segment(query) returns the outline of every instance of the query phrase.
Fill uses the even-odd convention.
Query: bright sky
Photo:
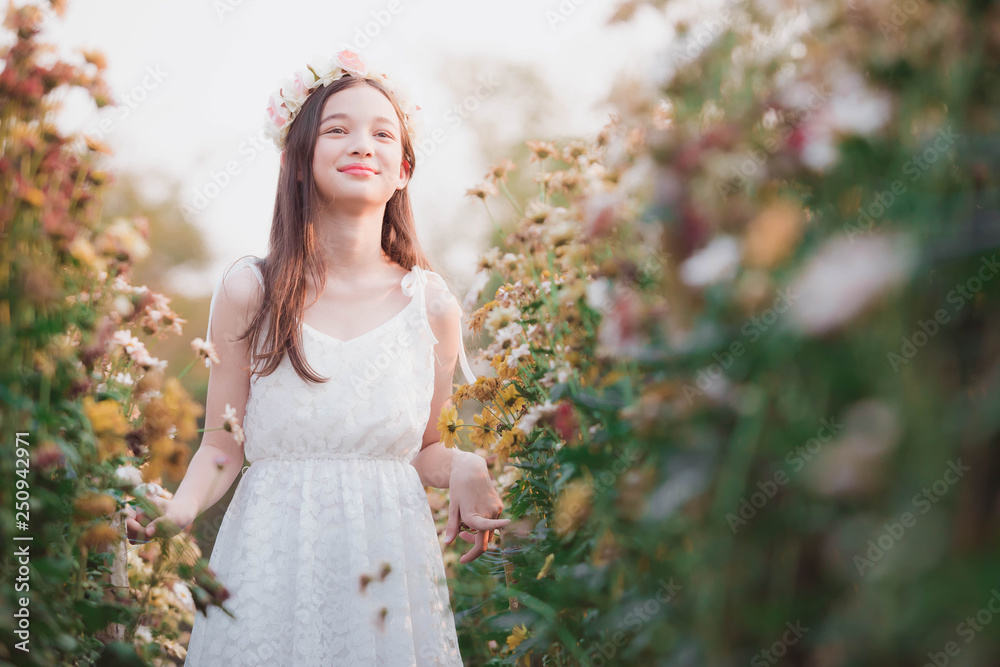
[[[653,56],[664,49],[669,31],[656,13],[646,8],[627,24],[609,27],[605,21],[618,3],[608,0],[510,0],[500,3],[458,1],[366,0],[350,3],[246,0],[104,1],[96,4],[70,0],[66,17],[49,19],[42,38],[56,43],[67,58],[78,48],[100,49],[108,58],[107,80],[123,108],[98,110],[69,95],[61,120],[66,129],[83,129],[109,143],[115,151],[110,168],[167,175],[182,182],[184,203],[191,207],[191,220],[202,230],[214,261],[208,273],[171,275],[173,289],[193,295],[208,294],[225,264],[246,253],[265,255],[279,162],[275,147],[259,137],[268,98],[281,82],[316,54],[332,55],[343,47],[358,51],[369,63],[404,81],[417,105],[425,138],[436,128],[443,129],[444,141],[423,146],[410,190],[424,249],[459,283],[468,282],[491,225],[480,204],[463,193],[481,180],[493,156],[483,154],[500,140],[595,135],[613,108],[602,103],[615,78],[624,74],[648,75]],[[521,89],[532,72],[553,97],[537,117],[532,117]],[[157,194],[157,178],[149,177],[145,187]],[[464,102],[470,109],[464,118],[453,110]],[[530,121],[538,136],[523,136]]]

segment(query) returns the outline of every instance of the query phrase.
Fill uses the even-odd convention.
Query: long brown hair
[[[284,151],[284,161],[280,169],[267,256],[260,264],[264,281],[264,294],[261,306],[248,327],[238,340],[249,339],[254,374],[265,376],[275,371],[286,352],[297,374],[306,382],[324,383],[330,379],[319,376],[307,362],[299,344],[298,333],[307,294],[306,272],[310,274],[320,293],[325,285],[326,262],[318,251],[314,215],[320,203],[313,176],[312,165],[316,139],[325,102],[332,95],[351,86],[368,84],[379,90],[389,99],[396,111],[401,130],[402,156],[409,163],[411,179],[416,166],[413,142],[405,129],[403,113],[390,94],[376,81],[346,75],[315,90],[307,98],[288,131]],[[381,246],[386,255],[404,268],[411,269],[415,265],[434,270],[417,239],[407,185],[393,194],[387,202],[382,223]],[[261,344],[266,337],[267,346]]]

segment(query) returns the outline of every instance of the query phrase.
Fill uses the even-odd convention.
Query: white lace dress
[[[411,302],[390,321],[345,342],[302,324],[303,352],[317,373],[332,380],[323,384],[304,383],[295,373],[287,357],[272,375],[252,379],[244,421],[246,458],[252,463],[244,469],[220,528],[209,564],[232,595],[226,603],[236,619],[213,607],[195,619],[185,664],[192,667],[462,666],[438,537],[424,488],[410,461],[418,451],[430,415],[436,340],[427,319],[426,283],[436,280],[453,299],[440,275],[415,266],[400,282]],[[234,271],[248,265],[261,280],[254,257],[234,263]],[[462,349],[459,358],[467,380],[475,381]]]

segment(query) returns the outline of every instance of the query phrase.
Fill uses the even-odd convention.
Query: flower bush
[[[144,219],[102,219],[100,203],[110,179],[97,160],[110,149],[91,138],[62,135],[53,122],[56,90],[73,86],[86,92],[99,108],[109,103],[101,54],[85,52],[79,65],[53,58],[35,38],[46,16],[62,10],[62,2],[49,5],[10,7],[3,26],[8,32],[0,77],[0,175],[0,225],[4,248],[0,263],[0,352],[2,356],[0,417],[8,444],[0,455],[0,499],[6,509],[0,524],[4,544],[3,570],[14,575],[3,588],[2,661],[25,665],[170,664],[183,657],[182,633],[194,610],[222,604],[227,595],[186,533],[127,548],[123,511],[131,505],[156,514],[149,493],[163,494],[162,475],[175,480],[183,473],[203,409],[165,369],[166,362],[152,356],[140,335],[158,339],[181,334],[185,320],[172,311],[168,297],[129,283],[132,266],[150,253]]]
[[[497,197],[512,211],[502,243],[482,256],[476,290],[499,278],[501,286],[480,301],[470,326],[489,340],[484,352],[495,374],[459,388],[453,404],[473,417],[441,414],[442,427],[490,456],[513,522],[502,533],[502,553],[486,553],[469,568],[454,570],[453,594],[466,664],[627,665],[644,664],[918,664],[959,651],[975,664],[987,664],[1000,646],[975,615],[999,594],[995,574],[1000,503],[997,458],[1000,377],[996,143],[1000,89],[992,84],[1000,57],[1000,8],[994,3],[811,3],[803,6],[741,5],[697,26],[679,22],[662,81],[620,81],[611,93],[619,109],[594,140],[528,141],[528,160],[499,162],[469,193],[495,214]],[[663,1],[620,4],[614,20],[665,10]],[[530,177],[539,195],[527,201],[512,194],[511,179]]]

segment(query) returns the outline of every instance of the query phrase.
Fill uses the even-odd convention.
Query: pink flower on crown
[[[415,114],[420,108],[411,102],[405,90],[394,80],[390,83],[388,74],[370,68],[357,53],[346,49],[339,52],[334,60],[322,55],[315,55],[304,68],[295,73],[292,79],[281,80],[278,92],[271,96],[267,109],[268,121],[265,125],[265,132],[279,150],[283,149],[289,128],[309,95],[320,86],[326,85],[346,75],[377,80],[384,85],[403,111],[407,133],[413,138],[416,134],[414,126]]]
[[[288,120],[291,114],[289,110],[283,104],[283,100],[276,94],[272,94],[267,108],[267,112],[273,124],[280,129]]]
[[[341,68],[353,76],[362,78],[366,76],[368,72],[368,67],[361,57],[356,53],[346,49],[341,51],[336,55]]]
[[[317,78],[310,70],[306,69],[296,72],[292,80],[292,89],[295,94],[306,96],[310,91],[312,87],[316,85]]]

